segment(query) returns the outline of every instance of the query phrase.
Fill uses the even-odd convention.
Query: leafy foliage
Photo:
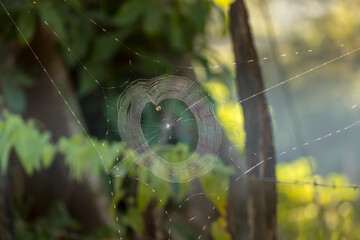
[[[106,105],[116,106],[117,92],[107,92],[108,102],[95,98],[94,94],[109,87],[118,86],[130,78],[139,77],[150,77],[164,73],[170,74],[175,70],[161,64],[157,65],[154,73],[153,59],[168,63],[181,65],[184,56],[191,55],[203,66],[205,72],[199,79],[206,79],[205,87],[219,104],[216,111],[229,139],[242,149],[245,141],[245,133],[243,129],[243,114],[240,106],[229,102],[231,92],[223,79],[229,79],[230,74],[225,75],[209,68],[207,61],[202,55],[206,45],[205,32],[212,5],[211,1],[154,0],[100,1],[91,0],[87,1],[73,0],[64,2],[60,1],[34,1],[31,8],[28,1],[4,0],[26,40],[32,42],[38,27],[44,27],[44,20],[60,36],[59,47],[70,70],[86,119],[92,119],[93,115],[101,113],[99,124],[94,127],[89,124],[91,133],[105,132],[105,128],[116,129],[116,121],[110,122],[110,126],[104,126],[107,114],[112,119],[116,119],[116,113],[109,111]],[[73,177],[79,181],[89,171],[102,178],[104,168],[109,169],[129,153],[119,142],[111,143],[87,138],[80,135],[61,139],[56,143],[51,142],[51,133],[38,130],[34,121],[25,122],[21,117],[4,112],[0,124],[0,164],[2,171],[6,171],[12,151],[18,156],[27,174],[49,167],[57,154],[63,155]],[[292,185],[279,185],[278,219],[282,234],[289,237],[298,236],[298,240],[313,237],[327,239],[336,239],[343,238],[356,239],[360,234],[356,226],[359,220],[355,215],[354,203],[358,196],[351,190],[318,189],[312,186]],[[114,194],[111,205],[125,205],[121,211],[121,227],[128,227],[138,234],[144,232],[144,222],[143,213],[155,199],[159,210],[172,201],[178,202],[184,199],[189,183],[173,184],[162,181],[135,166],[122,164],[117,172],[117,176],[113,178]],[[294,41],[294,47],[306,49],[309,45],[322,46],[326,42],[337,43],[339,34],[357,43],[356,27],[357,9],[348,2],[349,9],[336,8],[331,12],[333,16],[317,15],[323,20],[310,31],[304,32],[302,26],[293,29],[300,29],[303,42]],[[220,214],[219,218],[212,223],[211,232],[214,239],[231,239],[227,232],[226,214],[227,194],[224,190],[229,186],[229,177],[235,171],[219,162],[214,169],[199,180],[206,195],[215,205]],[[2,91],[7,107],[16,112],[23,112],[26,108],[26,99],[24,88],[30,87],[36,80],[28,77],[19,67],[15,66],[7,69],[1,69],[0,76]],[[52,239],[44,226],[52,230],[66,229],[77,230],[76,225],[61,206],[56,209],[54,214],[36,223],[41,228],[33,228],[21,222],[17,224],[16,229],[21,239]],[[281,180],[301,180],[323,182],[330,184],[347,184],[348,180],[342,175],[332,174],[325,177],[315,176],[305,160],[302,159],[291,164],[279,164],[277,176]],[[0,44],[5,45],[15,41],[24,49],[25,44],[21,36],[13,29],[8,30],[9,20],[1,11],[0,24],[5,30],[0,37]],[[189,148],[180,144],[164,152],[168,161],[177,162],[189,155]],[[140,178],[133,193],[126,182],[127,176]],[[216,4],[224,11],[233,0],[215,0]],[[87,18],[93,19],[108,30],[108,35],[92,24]],[[77,57],[90,70],[91,76],[68,50],[67,45]],[[323,39],[328,34],[318,34],[320,28],[327,28],[332,39]],[[303,59],[297,58],[289,61],[296,68]],[[135,51],[141,53],[146,57],[135,57]],[[113,40],[114,36],[129,47]],[[102,88],[94,82],[94,78],[101,84]],[[135,156],[130,156],[127,160],[134,160]],[[188,236],[187,228],[183,236]],[[218,56],[211,55],[212,60]],[[59,239],[66,238],[60,234]]]
[[[115,143],[111,144],[104,141],[100,142],[95,140],[90,141],[89,139],[81,135],[76,135],[70,139],[62,138],[59,140],[58,147],[60,153],[64,154],[65,158],[65,163],[70,166],[72,176],[79,180],[80,180],[85,173],[90,171],[90,172],[99,177],[101,172],[103,168],[108,169],[122,152],[124,147],[119,143]]]
[[[23,112],[26,107],[26,97],[24,92],[22,88],[26,87],[30,87],[33,83],[33,79],[32,79],[20,69],[15,67],[11,67],[9,68],[5,68],[0,71],[0,81],[2,81],[3,92],[5,99],[6,103],[8,104],[11,109],[17,112]]]
[[[234,167],[226,166],[221,162],[219,160],[217,163],[209,174],[205,174],[204,176],[200,177],[200,181],[205,193],[210,199],[214,204],[218,210],[222,215],[226,215],[227,195],[227,190],[229,186],[230,182],[230,176],[235,173]]]
[[[101,143],[95,140],[90,141],[83,136],[79,135],[69,139],[61,138],[57,144],[50,143],[51,135],[49,132],[40,132],[36,127],[33,121],[24,122],[21,117],[5,111],[2,115],[4,119],[0,123],[0,132],[2,133],[0,137],[0,150],[2,171],[6,171],[8,164],[11,150],[14,149],[22,164],[26,173],[30,175],[35,171],[50,166],[54,157],[57,153],[62,153],[65,157],[66,162],[70,167],[73,177],[80,180],[85,173],[90,171],[98,177],[103,166],[99,160],[99,155],[103,156],[104,160],[103,165],[108,166],[112,164],[122,151],[121,144],[109,144],[105,142]]]
[[[11,149],[14,149],[21,162],[26,173],[30,175],[39,170],[49,167],[56,154],[63,154],[66,163],[70,169],[71,176],[80,182],[85,173],[91,172],[100,178],[104,169],[104,165],[108,169],[116,163],[121,155],[127,155],[123,146],[119,143],[110,143],[93,139],[89,139],[81,135],[77,135],[69,139],[61,138],[55,145],[51,141],[51,136],[49,132],[43,131],[39,131],[33,121],[26,122],[20,117],[5,111],[2,115],[3,119],[0,122],[0,151],[1,157],[0,159],[1,169],[5,171],[9,162]],[[112,205],[117,205],[122,201],[127,202],[128,206],[121,221],[125,225],[131,227],[139,236],[144,230],[144,226],[142,214],[147,208],[152,200],[156,199],[157,204],[156,209],[163,209],[170,200],[178,201],[182,201],[185,196],[189,183],[174,184],[164,181],[149,173],[140,167],[132,165],[132,168],[124,164],[118,165],[121,169],[116,172],[117,176],[114,180],[115,195],[113,199]],[[210,200],[213,201],[220,213],[224,216],[226,215],[227,191],[223,191],[229,186],[229,178],[234,172],[232,168],[225,166],[220,161],[215,165],[214,169],[200,179],[203,190]],[[185,156],[189,156],[189,148],[179,144],[165,151],[166,158],[174,162],[182,161]],[[136,202],[129,200],[134,197],[129,195],[122,181],[128,176],[135,177],[139,179],[136,190]],[[214,234],[221,236],[226,233],[226,229],[222,228],[225,220],[218,219],[213,227]],[[47,231],[39,229],[36,231],[38,235],[31,235],[28,231],[26,225],[20,232],[31,239],[34,236],[47,236]],[[57,225],[53,228],[61,228],[62,225]],[[41,221],[37,223],[41,229]],[[103,161],[99,160],[101,154]],[[21,228],[22,224],[17,227]]]
[[[19,157],[26,173],[30,175],[36,170],[40,170],[42,167],[46,167],[50,165],[55,153],[54,147],[49,143],[50,137],[50,132],[41,133],[34,128],[34,122],[30,121],[26,124],[21,117],[5,112],[3,114],[4,121],[0,121],[0,132],[2,133],[0,136],[0,156],[1,154],[0,162],[2,171],[6,171],[8,164],[11,150],[14,149]]]
[[[355,202],[358,198],[358,192],[351,189],[347,189],[325,188],[321,187],[317,188],[312,185],[288,184],[279,184],[278,189],[278,221],[282,234],[289,237],[297,236],[296,240],[313,238],[324,239],[358,239],[360,233],[357,226],[360,220],[358,216],[355,216]],[[291,163],[280,163],[277,167],[277,177],[279,181],[295,181],[314,182],[320,184],[326,184],[336,186],[350,185],[348,179],[343,175],[332,173],[326,176],[325,178],[319,175],[314,175],[310,167],[309,161],[313,163],[314,159],[301,158]]]
[[[181,64],[184,55],[191,55],[197,58],[201,58],[201,53],[207,44],[204,37],[206,24],[213,5],[211,1],[169,1],[155,0],[145,1],[139,0],[115,1],[73,1],[4,1],[27,41],[31,42],[34,38],[37,28],[42,28],[51,32],[55,31],[59,39],[59,46],[74,79],[74,84],[77,88],[79,98],[85,106],[84,115],[90,118],[93,112],[102,112],[102,119],[106,118],[107,105],[116,106],[117,92],[107,94],[109,102],[101,101],[93,98],[92,94],[100,90],[94,79],[101,83],[102,87],[106,87],[118,85],[128,80],[129,60],[131,61],[131,71],[139,78],[146,78],[153,77],[153,60],[147,61],[148,56],[163,62]],[[6,96],[13,96],[12,99],[6,98],[7,103],[17,105],[12,109],[21,111],[25,105],[25,96],[21,93],[23,86],[17,85],[7,90]],[[2,36],[1,40],[5,44],[16,41],[23,47],[25,46],[23,38],[13,29]],[[171,74],[173,70],[164,65],[158,65],[157,74]],[[7,16],[1,14],[0,25],[8,26]],[[107,34],[88,20],[92,19],[107,30]],[[104,125],[100,124],[95,128],[105,131]],[[145,57],[137,58],[135,52],[142,53]],[[90,75],[81,65],[85,65],[91,73]],[[115,123],[110,122],[112,128],[116,127]],[[114,37],[120,41],[115,41]]]
[[[226,219],[223,218],[225,217],[219,217],[216,221],[212,223],[211,228],[211,233],[214,239],[215,240],[231,240],[231,237],[227,231],[226,232],[227,226]]]

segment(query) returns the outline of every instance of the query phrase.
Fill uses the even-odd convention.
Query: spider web
[[[221,132],[220,127],[216,119],[211,103],[198,84],[185,78],[173,76],[167,76],[139,82],[134,86],[128,89],[120,98],[118,112],[119,133],[123,141],[139,155],[137,163],[145,167],[151,172],[157,176],[167,181],[176,182],[182,182],[189,181],[206,173],[214,166],[219,151],[221,140]],[[149,142],[153,139],[159,137],[160,139],[156,143],[172,140],[171,130],[177,127],[181,129],[181,125],[190,121],[196,122],[198,130],[199,138],[195,152],[186,160],[174,163],[168,162],[150,149]],[[186,107],[181,112],[173,113],[173,106],[165,112],[159,124],[154,123],[152,129],[157,128],[157,130],[151,131],[148,139],[144,136],[141,124],[141,119],[143,110],[146,104],[152,103],[157,112],[167,109],[162,104],[162,102],[169,99],[176,99],[185,103]],[[184,118],[183,113],[191,111],[194,117],[194,119]]]
[[[186,121],[181,117],[191,111],[195,119],[189,119],[199,130],[199,140],[201,147],[200,155],[211,154],[216,156],[221,140],[220,127],[214,119],[209,96],[198,87],[194,81],[176,76],[166,76],[160,77],[155,74],[154,79],[138,81],[137,79],[132,79],[119,86],[103,87],[92,73],[91,69],[84,65],[47,21],[42,19],[44,23],[54,34],[78,63],[89,75],[91,79],[103,89],[103,98],[108,104],[107,91],[119,90],[123,93],[120,97],[118,106],[107,105],[108,110],[118,112],[120,118],[116,119],[108,118],[108,121],[117,121],[120,130],[108,129],[105,135],[119,132],[123,141],[130,141],[130,153],[122,159],[125,159],[134,153],[140,155],[134,158],[140,159],[136,164],[142,165],[154,174],[167,181],[189,181],[202,175],[209,171],[215,163],[211,158],[202,158],[194,155],[193,162],[206,160],[193,168],[188,163],[178,168],[178,164],[167,163],[165,167],[160,164],[154,164],[154,162],[166,162],[152,151],[151,140],[160,136],[156,143],[171,139],[167,132],[176,123]],[[312,135],[302,142],[295,145],[283,144],[285,146],[273,156],[266,159],[259,159],[254,151],[254,164],[244,169],[232,156],[232,151],[240,146],[235,145],[229,148],[229,157],[237,168],[241,170],[238,176],[214,198],[219,199],[225,196],[232,185],[265,162],[274,159],[294,159],[294,152],[300,148],[314,148],[322,143],[327,144],[328,139],[339,138],[360,125],[360,117],[357,113],[360,107],[357,102],[347,103],[347,113],[352,116],[352,120],[345,124],[338,124],[329,129],[321,129],[320,134],[314,136]],[[266,93],[270,102],[275,96],[277,91],[284,85],[296,81],[328,66],[344,60],[349,56],[359,52],[360,48],[352,48],[334,57],[311,66],[292,76],[277,83],[272,84],[262,91],[255,93],[249,97],[240,101],[223,100],[222,102],[240,104]],[[129,51],[136,57],[144,61],[150,61],[155,64],[164,65],[178,72],[181,70],[196,71],[196,67],[190,66],[180,66],[162,62],[131,49],[99,24],[76,8],[74,10],[89,20],[93,25]],[[159,127],[155,132],[149,132],[150,137],[146,137],[142,128],[142,111],[145,106],[149,102],[154,104],[156,111],[163,111],[173,116],[164,122],[150,124],[150,128]],[[299,180],[291,180],[287,181],[268,178],[261,181],[273,182],[281,184],[302,185],[308,185],[327,188],[345,188],[358,189],[359,185],[351,185],[339,186]],[[189,194],[176,208],[172,213],[163,210],[169,221],[168,235],[170,240],[172,232],[172,221],[186,203],[196,198],[205,198],[205,192]],[[69,105],[67,100],[27,41],[26,43],[36,59],[50,80],[86,135],[91,139],[83,124]],[[179,99],[184,101],[186,106],[177,112],[173,110],[174,106],[166,108],[160,104],[163,99]],[[289,52],[276,57],[282,58],[310,54],[317,50],[311,49],[301,51],[297,50]],[[201,214],[206,215],[207,221],[203,225],[202,230],[198,235],[199,240],[209,223],[217,206],[213,205],[207,212]],[[161,196],[153,186],[139,176],[133,177],[130,173],[127,177],[136,180],[150,189],[156,195]],[[112,177],[117,175],[116,171],[121,164],[117,163],[113,169],[109,169],[104,165],[105,170],[109,177],[109,184],[112,185]],[[1,1],[2,6],[21,35],[23,35],[5,6]],[[211,144],[203,144],[200,135],[204,133],[209,134],[208,138]],[[258,59],[262,64],[271,63],[271,57],[266,56]],[[255,59],[249,59],[240,63],[232,63],[232,65],[253,63]],[[137,128],[133,134],[132,123],[137,121]],[[204,122],[198,122],[197,117],[200,112]],[[189,217],[188,223],[199,217],[198,215]],[[323,85],[322,89],[325,93],[326,100],[329,96],[326,89]],[[213,69],[222,69],[221,65],[212,65]],[[119,226],[119,236],[121,240],[124,236]],[[103,157],[98,149],[99,160],[103,162]],[[130,118],[129,115],[134,107],[136,110]],[[338,48],[344,48],[344,44],[338,44]],[[165,201],[159,197],[158,200],[161,204]],[[200,93],[193,98],[194,91]],[[65,1],[63,2],[73,8],[73,6]],[[185,81],[185,85],[181,85],[181,80]],[[119,223],[119,216],[114,218]],[[31,5],[35,12],[37,8]],[[142,107],[136,108],[137,103]],[[184,92],[175,92],[186,89]],[[320,126],[324,121],[319,121]],[[136,165],[131,165],[132,170]],[[128,64],[131,68],[131,60]],[[227,124],[221,121],[220,124]],[[196,169],[190,172],[189,169]],[[112,197],[115,192],[111,192]]]

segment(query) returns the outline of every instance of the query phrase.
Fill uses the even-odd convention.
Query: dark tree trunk
[[[237,0],[231,5],[230,12],[230,23],[236,63],[236,76],[239,96],[241,100],[247,99],[241,103],[244,111],[246,138],[246,149],[247,167],[250,168],[260,162],[261,164],[248,173],[247,199],[246,206],[239,206],[247,209],[247,222],[246,227],[248,231],[246,239],[258,239],[260,240],[276,238],[276,201],[277,199],[275,183],[271,183],[261,182],[261,178],[275,178],[275,163],[273,143],[272,138],[271,121],[266,102],[265,95],[261,94],[249,99],[248,98],[255,94],[264,90],[264,86],[249,25],[247,11],[243,0]],[[236,220],[229,225],[234,224],[234,228],[230,229],[233,239],[244,239],[243,233],[238,232],[245,227],[243,219]],[[254,61],[242,63],[250,59]],[[235,217],[229,219],[236,219],[236,215]]]
[[[59,200],[65,202],[70,212],[75,219],[79,221],[85,231],[90,231],[96,229],[105,225],[109,225],[111,221],[109,213],[109,200],[105,193],[103,183],[90,173],[85,175],[81,182],[75,181],[69,177],[69,169],[65,164],[61,156],[56,156],[54,162],[48,169],[35,173],[31,176],[26,176],[18,161],[12,161],[12,180],[15,190],[21,189],[25,192],[24,201],[30,197],[36,199],[33,205],[30,213],[30,217],[37,217],[43,215],[53,203]],[[57,141],[61,136],[68,137],[81,133],[81,129],[57,91],[54,87],[29,49],[26,49],[17,56],[17,64],[36,81],[32,87],[26,90],[27,102],[27,106],[24,118],[34,118],[39,120],[44,126],[44,128],[52,133],[52,140]],[[48,72],[58,87],[77,116],[81,116],[76,99],[77,99],[71,85],[71,79],[67,68],[59,51],[56,37],[45,27],[39,26],[33,39],[31,45]]]
[[[9,169],[2,169],[0,164],[0,240],[11,240],[15,239],[14,225],[12,207],[10,195],[9,178],[7,173]],[[4,69],[9,67],[13,67],[15,63],[15,57],[18,49],[16,44],[12,43],[6,45],[1,49],[0,54],[0,73]],[[1,114],[4,106],[0,105],[0,121],[2,117]],[[2,87],[0,83],[0,92],[2,92]]]
[[[9,187],[7,175],[3,173],[2,169],[0,167],[0,239],[3,240],[10,240],[14,239],[14,229],[12,216],[10,200],[9,193]]]

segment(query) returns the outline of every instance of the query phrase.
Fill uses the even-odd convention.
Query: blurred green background
[[[195,239],[201,234],[203,239],[231,239],[227,229],[227,188],[236,168],[219,161],[212,171],[193,182],[179,184],[166,182],[137,167],[122,165],[116,176],[108,175],[105,170],[117,165],[129,152],[122,144],[117,131],[117,97],[135,80],[157,77],[163,75],[178,75],[197,80],[215,99],[217,116],[240,161],[244,161],[245,133],[243,129],[243,112],[237,102],[233,52],[230,38],[228,8],[232,1],[220,0],[211,1],[203,0],[129,0],[115,1],[99,0],[35,1],[1,0],[20,31],[18,31],[4,10],[0,10],[0,165],[3,196],[10,205],[1,203],[0,212],[9,217],[9,229],[0,228],[0,233],[12,228],[17,239],[119,239],[119,234],[124,239]],[[360,132],[357,126],[316,142],[312,141],[341,129],[359,120],[360,100],[360,55],[355,53],[295,79],[266,93],[273,123],[274,141],[279,163],[276,168],[278,197],[278,239],[360,239],[358,189],[337,188],[360,182],[358,137]],[[253,34],[266,87],[270,87],[329,61],[359,47],[360,37],[359,1],[353,0],[291,1],[287,0],[246,0]],[[170,162],[180,161],[188,156],[193,148],[184,141],[175,145],[165,154]],[[46,75],[27,45],[26,39],[52,78]],[[333,188],[317,186],[310,183],[333,185]],[[71,107],[77,119],[68,110],[67,106]],[[58,86],[58,91],[52,85],[50,79]],[[187,199],[194,195],[194,202]],[[212,220],[206,220],[210,212]],[[213,203],[216,211],[211,211]]]

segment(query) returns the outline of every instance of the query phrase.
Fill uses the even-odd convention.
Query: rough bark
[[[247,239],[276,239],[276,187],[275,183],[269,183],[261,182],[261,178],[275,178],[275,163],[273,143],[272,138],[271,121],[266,102],[265,95],[262,94],[241,103],[244,113],[246,137],[246,152],[247,164],[248,169],[264,159],[264,162],[247,174],[248,178],[248,182],[247,201],[246,205],[247,211],[248,235]],[[247,11],[243,0],[237,0],[231,5],[230,12],[230,23],[236,63],[236,75],[238,91],[241,100],[246,99],[251,96],[264,90],[260,67],[258,63],[255,49],[248,20]],[[239,226],[235,231],[231,231],[232,239],[243,239],[237,230],[242,228],[243,220],[232,223]],[[250,59],[255,61],[247,63],[241,63]],[[256,158],[254,156],[255,152]]]
[[[15,162],[12,174],[15,188],[21,188],[24,190],[26,199],[33,198],[35,199],[30,216],[36,217],[45,213],[46,211],[54,201],[64,201],[73,217],[79,221],[85,230],[92,230],[110,223],[110,218],[108,208],[109,203],[104,191],[102,182],[91,174],[87,174],[81,182],[77,182],[69,177],[69,169],[65,164],[62,157],[57,156],[52,165],[48,169],[36,173],[32,176],[26,176],[20,165]],[[72,135],[81,133],[79,126],[69,110],[29,49],[25,49],[17,58],[17,63],[22,69],[36,80],[34,86],[26,90],[27,100],[27,108],[25,114],[25,118],[34,118],[40,121],[46,130],[51,131],[53,140],[56,141],[61,137],[71,137]],[[58,48],[57,41],[53,34],[44,27],[39,26],[31,45],[48,72],[55,82],[73,110],[76,112],[78,117],[81,116],[76,100],[76,97],[71,85],[71,80],[66,66]]]

